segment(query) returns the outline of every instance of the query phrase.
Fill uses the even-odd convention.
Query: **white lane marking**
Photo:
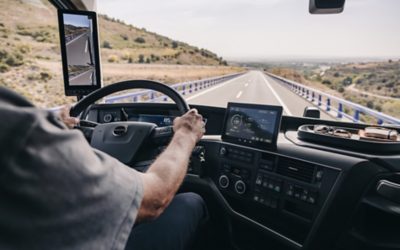
[[[282,100],[277,93],[272,87],[268,81],[265,77],[265,75],[264,74],[260,72],[260,73],[266,84],[276,98],[283,108],[286,114],[290,116],[292,116],[292,114],[288,108]]]
[[[88,51],[88,40],[86,40],[85,47],[85,53],[89,52]]]
[[[245,87],[248,87],[249,84],[247,83],[246,82]]]
[[[224,83],[220,84],[209,89],[203,91],[187,98],[185,98],[187,102],[191,100],[207,93],[216,89],[224,86],[232,82],[233,81],[235,81],[248,75],[248,73],[243,74],[243,75],[233,79],[229,80]]]
[[[238,100],[242,94],[242,90],[241,92],[240,90],[236,97]]]

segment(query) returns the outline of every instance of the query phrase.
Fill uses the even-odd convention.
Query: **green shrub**
[[[127,41],[128,40],[128,36],[124,34],[122,34],[120,35],[123,40]]]
[[[7,64],[1,63],[0,64],[0,73],[4,73],[8,71],[9,71],[9,66]]]
[[[176,49],[178,46],[178,42],[174,41],[172,43],[172,48]]]
[[[40,75],[40,79],[46,82],[47,82],[47,81],[52,79],[52,75],[48,72],[41,72]]]
[[[102,46],[103,48],[112,49],[111,43],[107,41],[103,41]]]
[[[5,62],[8,66],[15,67],[23,65],[24,61],[23,63],[23,58],[21,54],[17,53],[13,54],[15,55],[9,54],[7,60],[6,58]]]
[[[118,61],[118,57],[115,55],[110,55],[108,58],[108,62],[113,63],[117,62]]]
[[[137,37],[134,41],[137,43],[144,44],[142,43],[146,43],[145,39],[141,37]]]
[[[330,85],[333,83],[329,80],[324,80],[323,79],[322,84],[326,85]]]
[[[4,50],[5,49],[0,49],[0,62],[3,61],[5,61],[8,57],[9,54],[8,51]]]
[[[146,58],[146,62],[148,65],[151,61],[150,60],[150,58]]]
[[[141,54],[140,53],[138,62],[140,63],[144,63],[144,56],[145,55]]]

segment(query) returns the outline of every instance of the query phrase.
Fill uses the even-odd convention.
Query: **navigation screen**
[[[256,146],[275,145],[279,129],[282,111],[282,107],[277,106],[229,103],[226,113],[225,126],[223,137],[223,139],[227,139],[240,144],[252,145]]]
[[[87,94],[101,86],[100,85],[99,63],[98,48],[97,31],[96,14],[93,12],[79,12],[63,11],[63,13],[59,13],[60,23],[60,30],[61,44],[63,55],[64,78],[66,90],[66,92],[73,92],[69,94]]]

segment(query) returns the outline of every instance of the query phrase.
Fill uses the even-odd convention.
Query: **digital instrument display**
[[[128,120],[130,121],[147,122],[156,124],[159,127],[171,126],[173,125],[173,121],[175,118],[175,116],[154,115],[139,114],[132,114],[134,115],[130,115]]]
[[[233,103],[228,103],[225,118],[225,122],[222,137],[223,140],[245,145],[252,146],[259,148],[263,148],[276,146],[277,137],[279,132],[279,128],[282,114],[282,107],[278,106],[264,105]]]
[[[64,77],[65,95],[71,95],[84,96],[101,87],[100,63],[99,56],[97,24],[97,16],[95,12],[81,11],[59,10],[58,12],[60,36],[61,47]]]

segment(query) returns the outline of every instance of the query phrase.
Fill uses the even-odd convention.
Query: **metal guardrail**
[[[174,84],[169,87],[171,87],[184,96],[216,85],[244,74],[243,71],[242,73],[238,73],[215,77],[205,79]],[[156,91],[148,90],[133,92],[115,96],[110,96],[112,97],[105,98],[105,103],[112,103],[126,99],[129,99],[129,101],[134,102],[142,101],[147,102],[166,101],[169,99],[164,95],[159,95]]]
[[[242,75],[246,72],[242,72],[238,73],[231,74],[215,77],[193,81],[184,82],[175,84],[170,86],[180,93],[180,94],[185,95],[200,91],[210,87]],[[143,91],[133,92],[120,95],[112,96],[105,99],[105,103],[113,103],[121,100],[128,99],[132,102],[140,102],[138,101],[151,102],[161,101],[165,102],[168,101],[168,97],[161,95],[157,95],[157,92],[150,90],[145,90]],[[48,111],[56,112],[60,110],[63,106],[58,106],[47,109]]]
[[[345,118],[349,119],[354,122],[360,122],[360,115],[363,114],[373,117],[377,120],[377,124],[381,125],[381,124],[385,123],[390,124],[400,125],[400,119],[393,117],[369,108],[356,103],[351,102],[335,96],[325,93],[321,91],[304,85],[279,76],[269,73],[265,73],[268,75],[276,79],[281,82],[292,91],[298,95],[310,101],[315,104],[319,109],[324,109],[328,112],[334,111],[337,118]],[[353,115],[350,115],[345,112],[345,107],[353,111]],[[337,103],[337,107],[334,107],[332,104],[333,100]]]

